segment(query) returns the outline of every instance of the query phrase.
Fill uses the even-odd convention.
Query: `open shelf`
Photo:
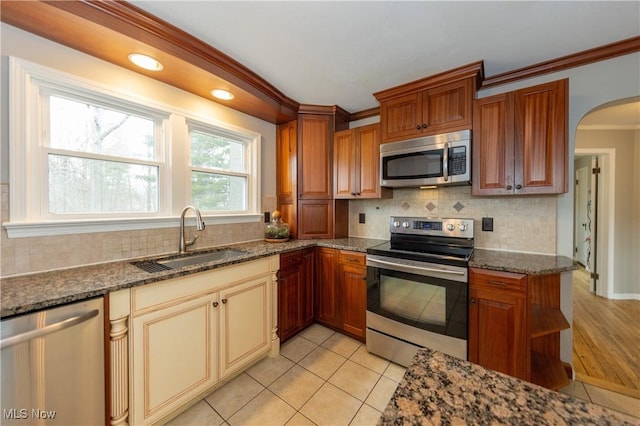
[[[531,304],[531,338],[534,338],[558,332],[562,330],[570,328],[570,325],[559,308],[556,308],[545,306],[538,304]]]
[[[570,384],[570,380],[567,374],[561,359],[554,358],[542,353],[533,351],[531,354],[531,382],[537,384],[546,388],[556,390]]]

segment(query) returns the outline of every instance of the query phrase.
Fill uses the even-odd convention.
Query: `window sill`
[[[180,227],[180,219],[175,217],[159,217],[157,218],[134,218],[87,220],[75,220],[40,222],[6,222],[2,224],[6,230],[9,238],[20,238],[90,233],[124,231]],[[203,216],[206,225],[219,225],[237,223],[246,223],[259,222],[263,220],[263,216],[259,214],[247,214],[245,215],[227,215]],[[186,225],[195,226],[194,217],[186,217]]]

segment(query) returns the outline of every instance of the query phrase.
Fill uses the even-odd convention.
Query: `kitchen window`
[[[185,205],[192,204],[200,209],[210,223],[255,222],[262,218],[259,212],[260,134],[243,129],[145,98],[11,57],[9,61],[10,91],[9,139],[10,153],[10,222],[3,223],[10,237],[20,237],[106,231],[176,227],[180,212]]]

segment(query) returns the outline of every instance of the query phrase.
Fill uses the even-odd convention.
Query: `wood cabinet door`
[[[463,80],[454,82],[423,91],[421,131],[423,135],[430,135],[467,129],[471,128],[472,120],[473,78]]]
[[[302,327],[304,328],[314,323],[315,321],[315,288],[314,284],[315,264],[315,248],[308,248],[303,251],[300,274],[303,306]]]
[[[333,135],[332,117],[327,115],[300,114],[298,121],[298,195],[298,199],[331,199],[333,195],[332,185],[333,173],[332,161],[333,157],[332,147]]]
[[[472,169],[472,195],[508,195],[513,193],[514,183],[514,165],[513,110],[513,94],[506,93],[481,99],[474,101],[472,157],[473,164]]]
[[[567,134],[567,92],[568,80],[564,79],[515,91],[515,171],[516,179],[515,184],[516,194],[556,194],[567,192],[568,188],[567,169],[568,147]]]
[[[280,198],[287,198],[294,201],[297,197],[296,183],[297,181],[297,121],[295,120],[281,125],[277,126],[276,145],[276,195]]]
[[[317,317],[318,321],[322,323],[333,327],[340,328],[342,324],[342,319],[340,313],[342,309],[341,301],[342,297],[339,293],[339,288],[337,284],[338,251],[330,248],[321,247],[316,249],[316,271]]]
[[[298,238],[302,239],[317,238],[333,238],[334,234],[334,227],[333,200],[309,200],[305,199],[298,201]]]
[[[271,342],[271,300],[269,295],[271,280],[271,273],[262,277],[258,277],[220,291],[220,377],[223,378],[244,367],[253,359],[257,359],[270,350]]]
[[[133,378],[131,391],[133,395],[132,424],[141,425],[152,424],[182,405],[216,383],[218,379],[216,352],[217,330],[217,313],[212,304],[217,301],[217,296],[208,295],[132,318],[132,370]]]
[[[356,129],[337,131],[334,136],[334,160],[333,164],[334,170],[334,198],[339,199],[348,199],[355,198],[356,194],[356,189],[358,185],[356,181],[360,173],[360,162],[356,152]]]
[[[470,272],[469,303],[469,360],[488,368],[525,380],[529,380],[530,374],[530,358],[528,336],[528,327],[526,301],[526,276],[515,277],[509,276],[514,274],[497,273],[493,275],[489,273],[478,273],[473,268]]]
[[[364,341],[366,334],[366,311],[367,297],[365,255],[340,251],[339,275],[339,283],[342,294],[343,304],[343,314],[342,329],[346,332]]]
[[[302,274],[302,251],[293,252],[281,255],[281,268],[278,272],[278,333],[281,344],[300,331],[303,327],[304,311],[305,306],[303,296],[303,288],[304,278]]]
[[[358,163],[359,166],[356,172],[357,194],[357,198],[382,198],[382,191],[380,185],[380,127],[378,123],[365,126],[356,129],[356,160],[360,159]]]
[[[381,103],[380,108],[381,138],[383,143],[405,139],[419,135],[423,123],[422,114],[422,92],[417,92],[406,95],[397,97]]]

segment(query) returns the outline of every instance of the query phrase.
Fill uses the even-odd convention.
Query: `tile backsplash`
[[[556,254],[556,221],[557,197],[551,196],[473,197],[469,185],[426,190],[414,189],[394,189],[393,198],[380,200],[355,200],[350,202],[350,236],[389,239],[389,216],[447,217],[475,219],[475,247],[552,254]],[[482,231],[481,222],[482,217],[493,217],[494,231]],[[365,224],[359,223],[359,213],[365,213]]]

